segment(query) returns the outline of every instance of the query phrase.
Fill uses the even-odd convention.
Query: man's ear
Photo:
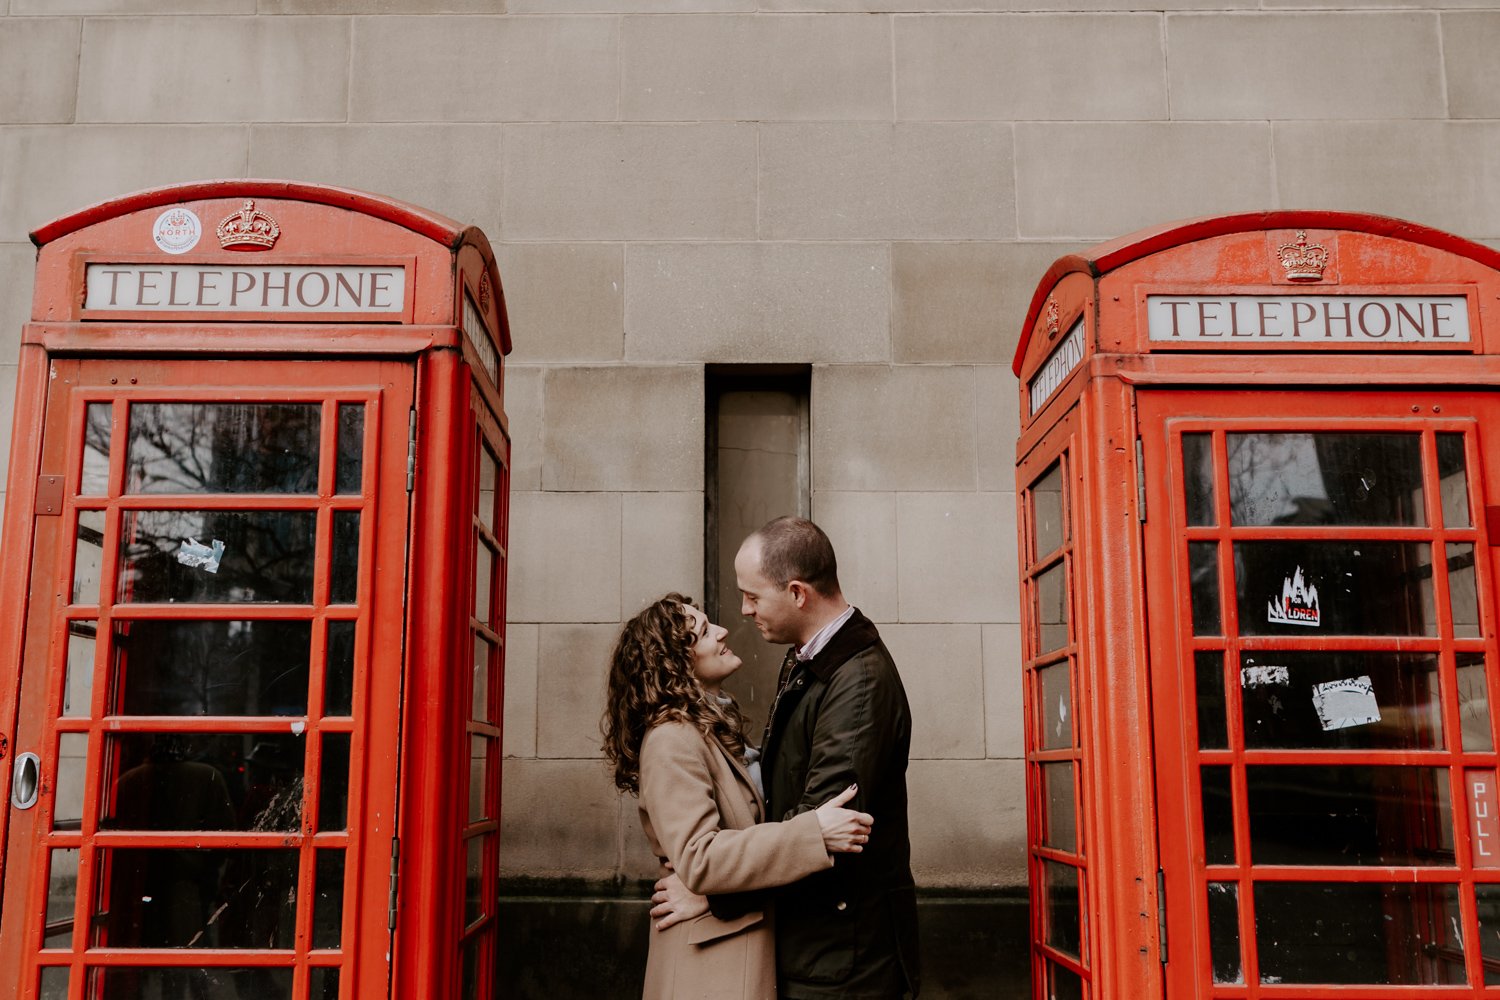
[[[796,605],[800,610],[805,608],[810,595],[810,589],[807,584],[799,580],[793,580],[788,585],[788,589]]]

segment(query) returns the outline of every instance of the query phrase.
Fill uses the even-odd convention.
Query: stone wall
[[[1050,260],[1087,243],[1174,218],[1257,208],[1337,208],[1394,214],[1500,244],[1500,15],[1487,0],[1363,0],[932,0],[928,9],[900,0],[467,0],[0,0],[0,460],[8,449],[19,327],[29,312],[32,226],[88,203],[143,187],[203,177],[287,177],[385,192],[482,226],[497,245],[515,335],[506,388],[516,463],[507,689],[504,854],[508,877],[632,881],[650,870],[632,805],[613,792],[597,752],[603,657],[621,618],[664,589],[703,592],[704,364],[770,361],[811,365],[812,509],[842,551],[846,593],[881,625],[905,675],[916,718],[912,783],[916,869],[926,889],[1014,888],[1025,880],[1013,479],[1016,390],[1008,365],[1030,290]]]

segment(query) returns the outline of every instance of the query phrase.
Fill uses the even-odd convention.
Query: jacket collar
[[[709,742],[713,744],[730,765],[737,778],[751,791],[754,803],[753,816],[753,822],[761,822],[764,818],[764,804],[762,794],[751,777],[747,765],[717,739],[710,737]]]
[[[850,618],[811,660],[805,661],[802,665],[821,681],[825,682],[842,664],[880,640],[878,630],[857,608]]]

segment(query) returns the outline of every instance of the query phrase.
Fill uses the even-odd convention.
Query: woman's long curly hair
[[[743,717],[731,698],[722,703],[701,686],[694,673],[691,648],[696,639],[682,606],[692,604],[691,599],[675,592],[658,599],[624,625],[611,656],[607,690],[607,705],[601,725],[604,752],[613,766],[615,783],[619,789],[639,795],[639,754],[644,737],[651,727],[667,721],[689,721],[708,737],[715,738],[731,752],[743,758],[746,742],[742,731]]]

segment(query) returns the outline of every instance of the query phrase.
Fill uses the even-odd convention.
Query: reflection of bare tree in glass
[[[127,491],[141,493],[310,493],[316,490],[320,409],[318,404],[142,404],[131,407]]]
[[[306,713],[311,627],[306,621],[169,621],[141,620],[117,625],[115,656],[118,712],[133,715],[297,715]]]

